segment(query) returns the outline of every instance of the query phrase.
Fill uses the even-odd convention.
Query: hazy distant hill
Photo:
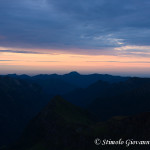
[[[78,87],[70,83],[58,78],[51,78],[51,77],[46,79],[44,78],[37,78],[35,79],[34,77],[33,82],[39,84],[42,88],[44,92],[51,96],[54,96],[58,94],[62,94],[67,93],[76,89],[77,87],[78,89]]]
[[[11,142],[16,140],[17,136],[18,137],[29,120],[39,112],[41,108],[42,108],[47,104],[47,100],[46,95],[43,95],[41,89],[38,85],[31,83],[26,82],[23,80],[18,79],[9,77],[7,76],[0,76],[0,145],[5,144],[11,143]]]
[[[52,150],[93,150],[102,149],[106,150],[110,149],[111,150],[115,149],[118,150],[127,149],[126,145],[120,146],[96,146],[94,143],[94,139],[96,138],[112,140],[117,140],[121,138],[124,140],[128,139],[141,140],[149,140],[150,136],[149,132],[150,130],[150,113],[143,113],[138,115],[127,117],[115,117],[105,122],[96,122],[91,119],[91,115],[89,115],[86,111],[79,108],[66,101],[60,97],[57,96],[30,122],[17,144],[16,144],[7,150]],[[150,146],[139,146],[141,145],[135,146],[136,145],[128,147],[129,150],[148,150]]]

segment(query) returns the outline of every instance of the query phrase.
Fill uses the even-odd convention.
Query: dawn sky
[[[150,76],[150,0],[90,0],[0,0],[0,74],[15,73],[21,74],[24,73],[28,74],[49,73],[64,73],[75,70],[81,73],[104,73],[124,75]]]

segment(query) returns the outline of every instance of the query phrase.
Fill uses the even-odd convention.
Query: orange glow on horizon
[[[21,53],[1,52],[0,55],[0,67],[1,73],[5,72],[16,73],[45,73],[49,73],[66,72],[75,70],[80,72],[84,72],[91,73],[89,72],[102,73],[112,73],[123,72],[121,73],[140,72],[138,73],[148,72],[150,69],[150,63],[149,58],[141,57],[140,58],[136,57],[110,56],[112,55],[88,55],[66,54],[39,54]],[[1,61],[4,60],[6,61]]]

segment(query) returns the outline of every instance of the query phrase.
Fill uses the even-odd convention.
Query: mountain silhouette
[[[54,96],[58,94],[65,94],[74,90],[77,88],[86,88],[92,84],[99,80],[105,81],[110,83],[114,83],[127,80],[129,78],[127,77],[114,76],[103,74],[98,74],[82,75],[75,71],[63,75],[53,74],[49,74],[51,75],[46,74],[42,74],[30,77],[31,76],[23,75],[9,74],[10,77],[19,78],[19,79],[23,79],[29,82],[33,82],[40,85],[47,94]]]
[[[124,137],[124,138],[133,137],[142,138],[145,134],[145,139],[150,137],[145,133],[150,129],[147,127],[149,124],[150,89],[150,78],[131,78],[113,77],[112,79],[110,75],[102,75],[106,79],[111,78],[109,82],[105,80],[99,80],[100,75],[96,78],[92,79],[93,75],[81,75],[75,71],[71,73],[63,75],[51,74],[53,75],[38,75],[32,77],[24,75],[19,76],[15,74],[6,76],[0,76],[0,126],[0,145],[7,145],[17,140],[18,142],[9,148],[7,149],[22,150],[39,150],[60,149],[64,150],[68,149],[73,150],[77,149],[82,150],[86,150],[90,149],[95,150],[98,148],[93,145],[93,139],[99,136],[102,138],[106,137],[111,138],[115,138],[113,135],[116,135],[116,138]],[[73,84],[76,83],[82,82],[85,87]],[[50,98],[59,93],[63,96],[55,96],[51,101]],[[147,122],[143,125],[142,121]],[[93,83],[88,86],[87,85],[91,82]],[[22,137],[19,137],[23,131]],[[44,107],[48,102],[48,106]],[[143,130],[138,131],[139,128]],[[110,81],[114,79],[114,81]]]
[[[58,94],[64,95],[64,94],[75,90],[81,87],[86,87],[91,83],[93,83],[98,80],[102,77],[105,77],[105,75],[94,74],[92,75],[80,75],[80,74],[76,72],[72,72],[64,75],[51,74],[51,75],[44,74],[33,76],[12,74],[10,74],[6,76],[0,76],[0,110],[1,108],[0,119],[1,126],[0,130],[2,134],[0,134],[0,145],[3,145],[11,143],[16,140],[30,119],[39,112],[44,105],[54,96]],[[109,77],[113,77],[110,79],[121,80],[126,80],[126,78],[109,76]]]

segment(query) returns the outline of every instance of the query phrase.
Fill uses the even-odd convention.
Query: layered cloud
[[[92,54],[113,55],[133,55],[144,56],[149,55],[150,49],[149,50],[150,44],[149,40],[150,38],[150,19],[150,4],[149,0],[127,0],[125,1],[117,0],[57,0],[0,0],[0,47],[10,47],[14,49],[34,49],[30,53],[36,53],[36,49],[40,49],[41,52],[54,50],[55,51],[60,51],[68,53]],[[24,52],[20,50],[19,53],[28,53],[30,52]],[[139,49],[140,46],[143,49]]]

